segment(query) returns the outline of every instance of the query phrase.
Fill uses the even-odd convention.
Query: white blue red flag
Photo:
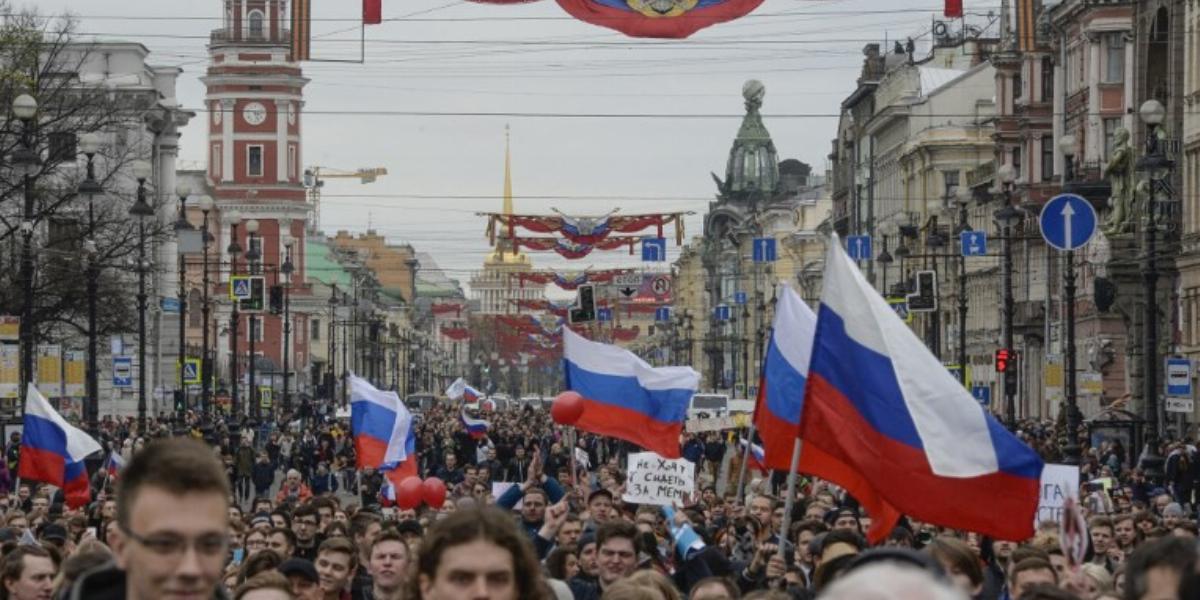
[[[867,508],[874,520],[867,537],[873,542],[882,541],[903,513],[928,523],[985,534],[999,539],[1022,540],[1032,536],[1043,462],[1036,453],[998,423],[944,367],[861,274],[834,236],[827,251],[821,300],[800,425],[802,444],[800,470],[839,484]]]
[[[689,403],[699,384],[699,374],[689,367],[653,367],[634,354],[616,346],[590,341],[564,327],[564,365],[566,388],[580,394],[584,400],[584,412],[575,425],[578,429],[629,441],[666,458],[680,458],[679,440]]]
[[[396,464],[407,459],[408,440],[412,429],[412,416],[394,391],[380,391],[363,379],[352,374],[349,376],[351,389],[351,425],[355,448],[358,468],[380,468],[385,464]]]
[[[457,400],[461,399],[465,402],[472,403],[479,401],[483,394],[466,383],[464,379],[460,377],[453,382],[446,390],[446,396],[451,400]]]
[[[118,474],[125,467],[125,461],[114,449],[110,454],[106,463],[106,470],[109,477],[113,479],[117,478]]]
[[[460,413],[460,421],[470,436],[475,439],[480,439],[488,433],[491,424],[487,420],[473,418],[468,415],[464,408]]]
[[[769,471],[765,461],[764,449],[761,445],[750,443],[750,452],[747,464],[748,468],[757,470],[765,474]],[[739,438],[739,447],[745,450],[748,441],[743,438]],[[788,468],[790,468],[790,457],[789,462]]]
[[[67,505],[73,509],[86,505],[91,499],[89,478],[83,461],[89,455],[102,451],[102,447],[89,435],[68,423],[41,394],[34,385],[30,384],[27,389],[27,397],[24,415],[18,475],[22,479],[50,484],[63,489]]]
[[[780,285],[777,295],[777,303],[772,332],[767,348],[754,417],[754,423],[763,442],[764,450],[763,464],[770,468],[786,472],[790,470],[795,441],[799,433],[800,418],[817,320],[816,314],[789,285]]]

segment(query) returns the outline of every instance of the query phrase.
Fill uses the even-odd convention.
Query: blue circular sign
[[[1098,219],[1095,209],[1087,200],[1075,194],[1061,194],[1054,197],[1044,205],[1039,218],[1039,224],[1043,237],[1048,244],[1060,250],[1068,251],[1077,249],[1087,244],[1096,232]]]

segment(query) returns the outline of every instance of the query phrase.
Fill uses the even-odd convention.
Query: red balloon
[[[553,402],[551,408],[551,416],[556,423],[563,425],[574,425],[582,415],[584,410],[584,401],[581,395],[574,391],[564,391],[557,396]]]
[[[402,509],[414,509],[420,506],[422,499],[422,481],[419,477],[411,476],[401,481],[396,491],[396,505]]]
[[[432,477],[423,481],[421,490],[424,502],[432,508],[437,509],[441,508],[445,501],[447,494],[447,489],[443,481],[436,477]]]

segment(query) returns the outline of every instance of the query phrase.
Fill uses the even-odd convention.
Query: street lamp
[[[239,349],[238,345],[239,315],[240,299],[233,298],[231,304],[230,328],[231,340],[230,351],[231,357],[230,364],[231,386],[231,415],[236,421],[242,414],[239,399]],[[231,226],[231,236],[227,251],[230,256],[230,281],[232,287],[234,279],[237,275],[237,265],[238,257],[243,251],[239,243],[238,230],[241,220],[241,214],[236,211],[230,211],[229,218]]]
[[[94,165],[94,156],[99,151],[100,137],[91,131],[79,137],[79,147],[87,159],[86,179],[78,186],[78,193],[88,199],[88,237],[85,241],[83,247],[87,260],[86,278],[88,302],[88,348],[86,381],[87,391],[87,401],[84,412],[84,421],[92,432],[96,432],[98,425],[98,353],[97,345],[98,332],[97,317],[99,262],[95,226],[94,197],[103,193],[103,188],[95,178]]]
[[[137,299],[139,319],[138,338],[138,400],[137,404],[138,418],[138,435],[146,435],[146,312],[147,308],[146,275],[147,266],[145,257],[146,235],[145,224],[147,217],[154,216],[154,210],[147,201],[146,182],[152,174],[152,165],[143,159],[132,163],[131,172],[138,183],[136,203],[130,208],[129,214],[138,220],[139,239],[137,268],[139,285]]]
[[[282,238],[286,253],[284,261],[279,270],[285,279],[283,286],[283,332],[284,336],[282,364],[283,372],[283,385],[282,398],[284,414],[289,413],[291,409],[289,386],[290,350],[290,295],[291,277],[294,270],[292,259],[293,239],[291,235],[285,232]]]
[[[207,195],[202,195],[197,202],[202,214],[201,232],[202,236],[202,322],[203,331],[202,336],[202,355],[200,373],[202,380],[200,410],[202,414],[207,412],[210,408],[212,364],[209,346],[210,314],[210,288],[208,254],[209,244],[212,240],[209,231],[209,214],[215,205],[213,199]]]
[[[33,365],[35,328],[33,307],[34,291],[33,239],[35,211],[34,180],[42,161],[36,150],[34,122],[38,106],[36,100],[28,94],[22,94],[13,100],[12,112],[22,123],[20,146],[12,153],[11,161],[22,175],[24,202],[22,221],[20,227],[23,235],[22,250],[21,277],[23,288],[23,314],[20,325],[22,363],[20,391],[23,414],[28,387],[33,380]]]
[[[958,315],[959,319],[958,344],[958,355],[960,383],[965,387],[967,374],[967,315],[968,317],[966,254],[960,251],[958,281]],[[959,211],[959,223],[956,230],[961,240],[962,235],[972,231],[969,221],[968,207],[971,196],[970,190],[964,186],[959,186],[955,193]]]
[[[254,310],[248,314],[248,341],[249,345],[248,364],[248,400],[250,404],[250,411],[255,423],[261,419],[261,413],[256,376],[256,330],[257,320]],[[251,219],[246,222],[245,226],[248,236],[248,246],[246,252],[246,258],[249,272],[252,276],[258,274],[258,262],[261,258],[261,253],[256,243],[256,239],[259,228],[259,222],[255,219]],[[253,284],[251,283],[250,288],[253,300]]]
[[[1013,328],[1014,312],[1013,281],[1012,230],[1023,218],[1021,211],[1012,206],[1012,191],[1015,175],[1013,168],[1006,164],[996,170],[1005,205],[994,213],[994,220],[1001,230],[1003,242],[1003,291],[1004,295],[1003,314],[1003,329],[1004,347],[1013,355],[1015,345]],[[1019,359],[1009,364],[1004,374],[1004,393],[1006,400],[1006,421],[1010,428],[1015,428],[1016,422],[1015,400],[1017,384],[1017,370],[1021,362]]]
[[[1149,181],[1150,189],[1144,213],[1143,277],[1145,301],[1143,305],[1143,353],[1144,361],[1143,393],[1147,420],[1150,424],[1151,442],[1155,441],[1162,428],[1162,413],[1158,401],[1158,371],[1159,367],[1157,285],[1158,273],[1156,254],[1157,213],[1165,208],[1166,204],[1173,201],[1167,180],[1174,165],[1166,156],[1159,137],[1166,110],[1160,101],[1152,99],[1142,103],[1138,115],[1147,127],[1145,152],[1135,166],[1139,172],[1145,173]]]
[[[328,341],[327,380],[326,387],[329,405],[332,405],[336,397],[337,388],[336,365],[337,350],[336,337],[337,332],[336,313],[338,289],[335,282],[332,287],[328,305],[329,314]],[[312,414],[310,405],[310,416]]]
[[[177,185],[175,191],[176,195],[179,199],[179,210],[175,228],[177,238],[178,258],[179,348],[179,362],[178,389],[176,399],[176,404],[179,422],[183,423],[187,407],[187,400],[185,370],[187,354],[186,345],[186,315],[187,309],[186,286],[186,270],[185,247],[194,243],[193,235],[197,232],[186,218],[186,201],[191,192],[190,186],[185,182],[180,181]]]
[[[1069,182],[1075,179],[1073,158],[1076,151],[1076,139],[1074,135],[1070,134],[1064,134],[1059,141],[1059,148],[1064,157],[1064,169],[1063,178],[1064,182]]]

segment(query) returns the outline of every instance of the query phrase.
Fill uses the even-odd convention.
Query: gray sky
[[[764,117],[782,158],[797,157],[823,172],[840,102],[854,87],[865,43],[925,33],[940,10],[940,0],[767,0],[749,17],[703,30],[684,41],[639,40],[571,19],[553,0],[514,6],[488,6],[457,0],[383,0],[385,24],[367,27],[366,64],[306,63],[304,163],[347,169],[375,166],[387,167],[391,174],[365,186],[351,180],[330,180],[325,187],[323,230],[364,231],[369,223],[379,233],[432,254],[449,275],[465,282],[488,250],[480,210],[499,210],[503,173],[504,126],[511,123],[514,191],[517,212],[542,213],[553,207],[576,214],[696,211],[687,221],[688,236],[701,233],[701,216],[715,190],[709,171],[723,176],[727,154],[743,110],[740,89],[746,79],[757,78],[767,86]],[[152,63],[182,66],[178,97],[187,108],[201,105],[208,31],[220,26],[220,0],[35,0],[41,12],[78,14],[82,33],[138,41],[150,48]],[[313,58],[358,58],[358,0],[314,0]],[[379,111],[730,115],[726,118],[692,119],[394,116]],[[621,250],[568,262],[551,253],[534,254],[535,266],[565,269],[639,265]],[[181,158],[199,168],[203,159],[203,117],[184,130]],[[967,11],[985,13],[999,2],[967,2]],[[800,118],[772,118],[773,113],[830,115]]]

